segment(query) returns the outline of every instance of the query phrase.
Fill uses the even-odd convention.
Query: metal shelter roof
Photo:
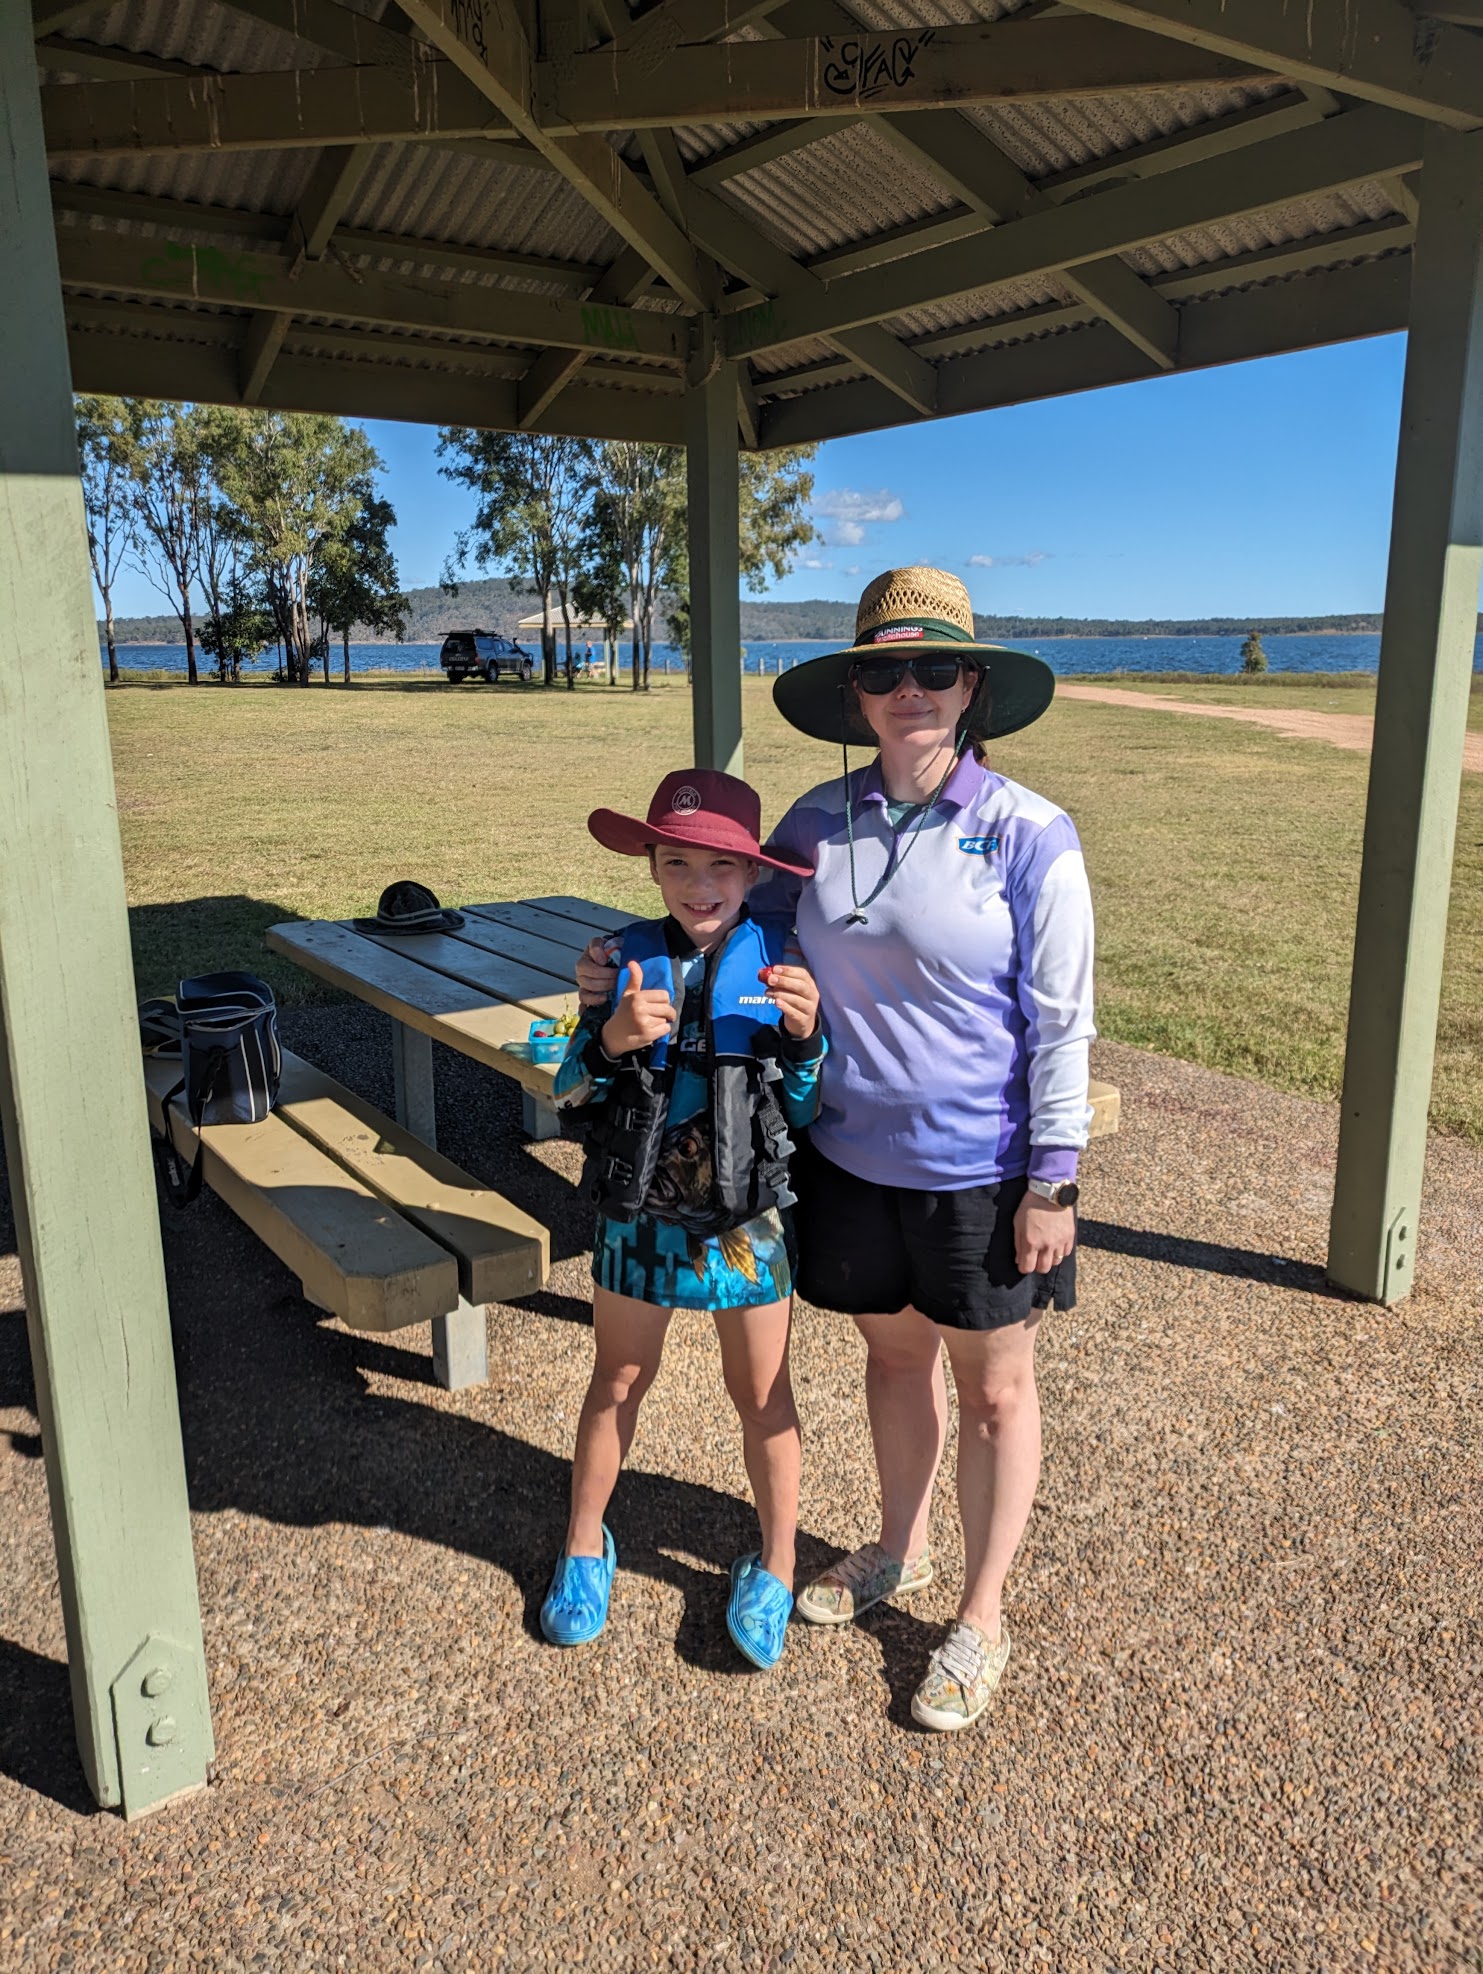
[[[1272,0],[1088,0],[1077,7],[997,0],[665,0],[632,17],[611,0],[130,0],[104,7],[33,0],[73,377],[77,388],[413,419],[680,441],[686,375],[718,356],[737,362],[739,422],[747,445],[811,440],[1403,328],[1425,126],[1483,124],[1483,0],[1438,0],[1429,15],[1395,0],[1300,8]]]

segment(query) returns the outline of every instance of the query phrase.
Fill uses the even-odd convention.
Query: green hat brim
[[[968,732],[975,740],[1001,737],[1030,725],[1046,711],[1055,696],[1055,674],[1040,657],[1008,647],[927,637],[888,645],[861,645],[810,659],[774,678],[773,697],[780,714],[795,728],[816,739],[837,744],[875,745],[876,736],[860,715],[848,682],[851,667],[863,660],[943,650],[982,667],[988,692],[981,691],[969,713]]]

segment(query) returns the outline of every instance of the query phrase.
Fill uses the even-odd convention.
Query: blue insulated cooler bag
[[[146,1053],[180,1057],[183,1074],[164,1101],[166,1110],[182,1093],[192,1126],[261,1121],[276,1103],[282,1073],[276,1004],[272,990],[260,977],[244,972],[221,972],[180,981],[175,1001],[162,999],[145,1002],[140,1009],[141,1036]],[[203,1153],[199,1144],[193,1163],[186,1172],[167,1134],[162,1151],[167,1189],[177,1207],[190,1203],[200,1191]]]

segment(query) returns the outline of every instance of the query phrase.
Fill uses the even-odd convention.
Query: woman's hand
[[[1014,1225],[1017,1266],[1022,1274],[1046,1273],[1069,1255],[1075,1244],[1075,1218],[1071,1206],[1056,1206],[1027,1191],[1016,1211]]]
[[[643,988],[642,969],[638,962],[630,961],[627,968],[627,982],[615,1010],[601,1030],[601,1046],[610,1057],[618,1057],[648,1046],[671,1032],[676,1016],[676,1010],[668,992],[661,988]]]
[[[786,1031],[797,1040],[807,1039],[815,1033],[818,1025],[819,992],[811,973],[803,966],[779,965],[762,969],[758,976],[779,1009]]]
[[[609,958],[607,947],[603,937],[594,937],[580,955],[575,965],[575,977],[579,992],[579,1003],[583,1008],[606,1005],[612,995],[616,962]]]

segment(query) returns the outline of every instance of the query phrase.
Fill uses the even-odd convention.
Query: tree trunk
[[[545,686],[550,687],[555,686],[556,650],[550,584],[542,589],[543,620],[542,631],[543,673]]]
[[[105,606],[106,636],[109,660],[109,684],[118,684],[120,675],[116,654],[116,644],[114,615],[111,599],[111,588],[103,591]]]
[[[188,594],[183,593],[182,598],[181,619],[186,641],[188,682],[193,686],[199,682],[196,654],[193,618]]]
[[[616,687],[618,680],[618,650],[619,632],[616,626],[607,625],[604,630],[605,656],[607,664],[608,681],[609,687]]]
[[[343,653],[343,683],[348,687],[351,682],[350,628],[347,624],[342,629]]]
[[[641,690],[641,630],[638,591],[636,584],[631,584],[630,592],[631,646],[631,691]]]

